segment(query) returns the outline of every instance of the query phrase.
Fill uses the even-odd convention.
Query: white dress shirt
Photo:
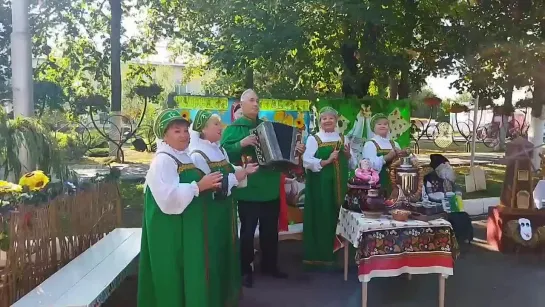
[[[179,151],[173,148],[161,140],[157,140],[157,153],[151,162],[150,167],[146,175],[145,186],[149,188],[158,206],[163,213],[171,215],[178,214],[182,214],[194,198],[199,195],[199,189],[196,182],[186,183],[179,183],[178,164],[173,158],[166,154],[161,154],[160,152],[168,153],[177,158],[181,163],[188,164],[193,163],[188,154],[188,150],[183,151]]]
[[[372,141],[367,141],[364,146],[363,151],[363,157],[370,160],[372,168],[380,172],[385,163],[384,156],[377,157],[377,149],[375,145]],[[376,135],[371,139],[375,141],[381,149],[386,150],[391,150],[392,148],[389,138],[384,138],[380,136]],[[400,149],[399,143],[394,142],[396,149]]]
[[[303,167],[313,172],[317,172],[321,171],[322,167],[320,163],[322,160],[315,157],[315,155],[318,149],[318,143],[314,135],[312,135],[307,138],[305,151],[303,154]],[[320,139],[322,143],[333,142],[337,142],[341,139],[338,132],[327,132],[321,131],[316,134]],[[346,139],[343,135],[343,144],[347,145],[346,144]],[[349,167],[353,164],[351,160],[349,163]],[[342,151],[344,147],[338,149]]]
[[[195,137],[194,138],[192,134],[190,145],[190,155],[193,162],[197,168],[198,168],[206,174],[211,173],[211,170],[205,158],[201,154],[195,151],[202,151],[208,158],[212,162],[220,162],[225,160],[229,163],[229,159],[226,153],[221,146],[217,143],[211,143],[210,141],[201,139],[200,137]],[[230,195],[232,187],[238,186],[239,188],[246,187],[247,183],[247,178],[239,182],[236,178],[235,173],[231,173],[227,176],[229,177],[228,181],[229,185],[228,190],[228,195]],[[236,171],[243,168],[241,167],[232,165]]]

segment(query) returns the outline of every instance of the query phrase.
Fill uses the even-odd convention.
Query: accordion
[[[288,168],[299,165],[300,161],[300,157],[295,153],[296,145],[302,140],[302,134],[301,130],[291,126],[280,123],[266,121],[260,124],[254,129],[251,132],[257,137],[258,143],[255,147],[258,165],[276,168]]]

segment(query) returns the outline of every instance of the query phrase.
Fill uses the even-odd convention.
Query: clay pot
[[[376,197],[368,196],[365,204],[362,210],[367,211],[384,211],[385,207],[384,202],[384,198],[379,196]]]

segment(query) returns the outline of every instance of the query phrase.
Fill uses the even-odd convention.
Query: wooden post
[[[118,197],[116,201],[116,227],[120,228],[121,226],[122,228],[122,211],[123,213],[122,206],[122,199],[121,195],[119,191],[119,185],[118,187],[116,183],[116,188],[118,192]]]
[[[362,282],[362,307],[367,307],[367,295],[368,297],[367,284],[369,283],[365,282]]]
[[[348,268],[349,250],[349,244],[348,240],[345,239],[344,242],[345,246],[344,247],[344,281],[347,281],[348,277]]]
[[[439,274],[439,307],[444,307],[445,303],[445,277],[441,274]]]

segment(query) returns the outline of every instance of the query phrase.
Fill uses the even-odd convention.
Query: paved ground
[[[515,306],[534,307],[545,306],[545,292],[543,288],[545,281],[545,263],[533,256],[507,256],[474,245],[457,260],[454,275],[447,280],[446,299],[446,307],[511,307]],[[353,307],[360,306],[361,290],[356,276],[355,267],[351,267],[349,282],[343,282],[342,272],[324,273],[304,273],[300,265],[302,244],[298,242],[282,242],[281,247],[281,257],[284,270],[290,273],[290,279],[285,281],[267,279],[257,275],[255,288],[245,290],[245,295],[239,307]],[[437,307],[438,279],[436,275],[414,276],[410,282],[405,277],[373,279],[369,285],[369,307]],[[131,278],[126,281],[112,296],[105,307],[136,307],[136,278]],[[477,235],[482,238],[484,234],[482,227],[476,224]]]

